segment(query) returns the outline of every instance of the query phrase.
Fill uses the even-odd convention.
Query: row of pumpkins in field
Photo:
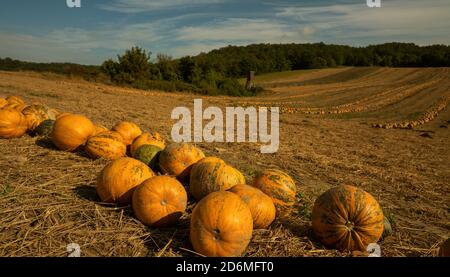
[[[246,185],[246,181],[242,173],[218,157],[208,157],[198,148],[193,145],[184,143],[174,143],[167,145],[165,140],[157,133],[143,133],[137,125],[131,122],[119,122],[111,130],[94,124],[85,116],[58,112],[42,105],[32,105],[27,107],[19,97],[10,97],[0,103],[8,103],[0,112],[0,138],[19,137],[29,132],[49,137],[57,148],[64,151],[74,151],[82,146],[91,158],[103,158],[111,160],[100,173],[97,179],[96,190],[98,195],[103,202],[124,205],[130,204],[135,215],[143,224],[154,227],[167,227],[175,224],[186,211],[188,200],[188,194],[183,183],[188,185],[189,192],[197,202],[192,212],[190,222],[190,240],[195,251],[206,256],[239,256],[244,253],[251,239],[253,230],[268,228],[278,215],[289,213],[296,200],[296,184],[289,175],[279,170],[269,169],[257,174],[250,185]],[[386,221],[379,203],[368,193],[351,185],[342,185],[330,189],[316,200],[312,213],[312,226],[315,236],[326,246],[345,251],[364,251],[369,243],[378,242],[385,230]],[[155,171],[159,171],[164,175],[157,175]],[[132,156],[126,158],[127,152]]]
[[[415,127],[419,126],[432,121],[447,107],[450,102],[450,95],[441,97],[441,99],[429,108],[421,115],[417,119],[406,121],[390,123],[375,123],[371,126],[377,128],[392,129],[411,129]]]

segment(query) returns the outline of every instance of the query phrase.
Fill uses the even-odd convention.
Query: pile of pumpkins
[[[206,157],[202,150],[193,145],[185,143],[173,143],[166,145],[166,141],[157,133],[142,133],[140,127],[131,122],[119,122],[111,130],[99,125],[94,125],[86,116],[67,113],[61,113],[42,105],[27,106],[18,96],[0,100],[0,138],[11,138],[23,136],[27,131],[48,137],[59,150],[72,152],[82,147],[90,157],[111,160],[98,175],[96,186],[97,193],[102,202],[124,205],[130,204],[137,219],[146,225],[154,227],[167,227],[175,224],[186,211],[189,193],[197,202],[190,217],[190,240],[195,251],[205,256],[239,256],[244,253],[252,237],[253,229],[268,228],[278,215],[289,213],[296,201],[296,182],[287,174],[277,169],[267,169],[257,174],[249,185],[241,172],[218,157]],[[320,196],[315,202],[312,213],[312,228],[317,239],[327,246],[345,251],[364,250],[368,244],[379,241],[385,228],[385,218],[379,204],[369,193],[350,185],[341,185],[330,189]]]

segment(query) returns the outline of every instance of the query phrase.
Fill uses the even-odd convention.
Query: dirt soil
[[[271,91],[254,98],[202,97],[204,107],[234,105],[277,106],[298,109],[293,112],[280,114],[280,150],[275,154],[260,154],[259,144],[245,143],[198,143],[207,154],[219,156],[242,171],[249,183],[257,170],[273,167],[286,171],[296,180],[298,189],[297,202],[292,214],[277,219],[268,230],[255,230],[245,256],[347,256],[351,254],[325,248],[315,239],[310,229],[310,214],[315,199],[330,187],[345,183],[351,183],[371,193],[380,203],[394,227],[394,234],[380,242],[383,256],[435,256],[440,243],[450,236],[450,110],[447,105],[432,121],[409,130],[373,128],[371,123],[414,119],[442,98],[450,96],[450,69],[384,68],[341,68],[306,73],[294,78],[266,81],[263,85]],[[189,216],[194,203],[190,203],[188,210],[177,225],[171,228],[159,229],[146,227],[133,217],[130,207],[118,207],[100,203],[95,191],[95,178],[108,161],[88,159],[83,152],[67,153],[56,150],[49,141],[38,137],[25,136],[18,139],[0,140],[0,256],[67,256],[66,245],[73,242],[80,245],[83,256],[195,256],[189,241]],[[185,93],[170,93],[122,88],[49,74],[0,72],[0,97],[15,95],[22,97],[29,103],[42,103],[65,112],[80,113],[107,127],[112,127],[117,121],[128,120],[138,123],[145,131],[159,132],[169,141],[172,125],[171,112],[174,107],[185,106],[192,108],[194,99],[201,96]],[[336,114],[308,114],[307,109],[326,111],[340,109],[342,105],[356,109]]]

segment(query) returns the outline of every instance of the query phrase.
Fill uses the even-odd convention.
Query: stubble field
[[[450,97],[450,68],[338,68],[267,76],[256,81],[268,90],[259,96],[250,98],[202,97],[204,106],[279,106],[281,111],[280,120],[280,148],[276,154],[260,154],[260,144],[248,143],[198,143],[199,147],[208,155],[219,156],[242,171],[249,182],[257,171],[267,168],[278,168],[290,174],[297,183],[297,203],[291,215],[278,218],[268,230],[255,230],[245,256],[349,256],[350,254],[324,248],[314,237],[310,229],[310,213],[315,200],[321,193],[334,186],[345,183],[351,183],[369,192],[378,200],[394,227],[394,233],[380,242],[383,256],[434,256],[439,243],[450,235],[450,147],[450,111],[448,104]],[[82,152],[67,153],[56,150],[51,143],[38,137],[26,136],[18,139],[0,140],[0,256],[67,256],[66,247],[70,242],[79,243],[83,256],[195,256],[189,241],[189,214],[195,202],[189,202],[188,211],[177,225],[171,228],[159,229],[146,227],[134,218],[130,207],[118,207],[100,203],[95,191],[96,176],[108,161],[88,159]],[[199,95],[180,93],[151,92],[105,85],[49,74],[0,72],[0,96],[18,95],[30,103],[42,103],[62,111],[84,114],[96,123],[109,127],[122,120],[130,120],[140,125],[143,130],[159,132],[169,141],[172,125],[176,122],[170,119],[172,108],[180,106],[193,107],[193,102]]]

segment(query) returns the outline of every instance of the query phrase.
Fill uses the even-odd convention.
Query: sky
[[[137,45],[151,52],[153,58],[159,53],[167,54],[175,58],[187,55],[194,55],[229,45],[246,45],[256,43],[307,43],[320,42],[358,46],[390,42],[412,42],[420,45],[441,44],[450,44],[450,0],[381,0],[382,8],[369,8],[364,0],[180,0],[81,0],[81,8],[69,8],[65,0],[2,0],[0,4],[0,58],[9,57],[26,61],[47,62],[71,62],[85,64],[100,64],[108,58],[114,58],[130,47]]]

